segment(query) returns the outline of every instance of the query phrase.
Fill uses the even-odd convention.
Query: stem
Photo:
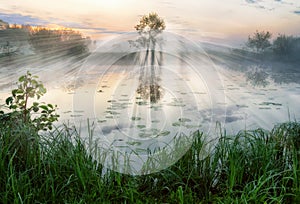
[[[24,118],[23,119],[25,124],[27,121],[27,107],[28,99],[29,97],[27,91],[26,93],[27,89],[27,83],[24,88],[25,92],[25,103],[23,107],[24,108],[23,112],[23,116]]]
[[[24,108],[23,112],[24,120],[25,124],[27,121],[27,106],[28,96],[26,93],[26,96]]]

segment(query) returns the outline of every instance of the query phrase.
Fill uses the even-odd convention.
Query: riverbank
[[[0,152],[1,156],[0,167],[0,199],[2,203],[265,203],[296,203],[300,201],[300,122],[288,122],[276,125],[270,132],[260,129],[249,131],[241,131],[235,136],[226,135],[226,131],[221,130],[219,138],[210,154],[202,159],[203,148],[205,137],[200,131],[195,132],[194,142],[186,154],[173,165],[166,169],[149,175],[137,176],[127,175],[104,169],[102,165],[94,161],[77,131],[64,126],[57,128],[53,131],[41,136],[34,131],[24,125],[13,129],[4,126],[0,126]]]

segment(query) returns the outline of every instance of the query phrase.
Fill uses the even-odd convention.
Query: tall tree
[[[155,44],[155,36],[160,33],[166,28],[165,23],[163,19],[159,17],[157,13],[150,13],[147,15],[142,16],[138,24],[134,27],[144,39],[146,42],[147,48],[149,48],[151,42],[153,47]]]
[[[162,92],[160,85],[158,83],[158,77],[155,68],[155,52],[156,40],[157,42],[156,36],[164,30],[166,26],[164,20],[155,13],[150,13],[150,14],[142,16],[139,22],[135,27],[135,28],[141,36],[137,41],[141,46],[146,47],[146,54],[141,66],[140,80],[140,84],[137,93],[141,94],[144,99],[150,97],[150,102],[155,103],[161,98]],[[146,64],[150,64],[151,70],[146,69]],[[149,53],[151,49],[150,63],[148,61]],[[161,61],[157,64],[161,65]],[[150,76],[148,75],[148,71],[150,72]]]

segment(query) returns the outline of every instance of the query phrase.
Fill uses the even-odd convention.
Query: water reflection
[[[175,142],[192,141],[192,133],[200,128],[207,134],[215,124],[217,116],[214,112],[218,109],[218,115],[222,115],[221,120],[225,120],[224,95],[220,78],[211,62],[204,52],[196,45],[179,36],[172,34],[164,33],[148,38],[136,33],[125,35],[121,38],[100,46],[86,61],[79,75],[79,79],[84,81],[84,86],[77,89],[74,95],[74,110],[84,110],[84,117],[73,118],[79,121],[86,118],[92,119],[95,126],[93,135],[97,138],[97,144],[107,151],[113,154],[132,154],[132,162],[140,161],[139,165],[134,165],[138,174],[149,157],[146,151],[156,151],[155,157],[159,157],[161,151],[166,151],[170,154],[175,151]],[[186,143],[186,147],[176,154],[184,154],[190,144]],[[174,158],[169,162],[175,162],[179,157]],[[106,165],[111,165],[111,161],[107,161]],[[90,84],[92,80],[98,83]],[[125,161],[121,158],[120,164]],[[160,166],[157,170],[164,167]]]
[[[148,50],[145,55],[145,59],[142,61],[140,69],[139,84],[136,93],[141,96],[142,99],[147,100],[149,99],[151,103],[156,103],[162,98],[164,91],[160,84],[159,84],[161,80],[160,75],[161,77],[161,67],[163,64],[163,54],[164,53],[160,52],[159,58],[156,58],[156,53],[158,53],[154,50],[151,50],[151,54],[150,65],[148,66],[149,62],[148,55]]]
[[[161,51],[156,51],[156,46],[159,45],[161,50],[163,49],[163,40],[157,36],[160,32],[153,31],[146,34],[140,32],[141,36],[134,41],[129,39],[129,45],[135,47],[139,49],[146,49],[146,51],[138,53],[139,57],[140,73],[139,79],[139,83],[138,87],[136,91],[139,97],[146,101],[150,100],[150,103],[156,103],[163,97],[164,91],[161,85],[159,84],[161,80],[160,76],[161,74],[161,68],[164,64],[163,59],[163,52]]]
[[[268,81],[269,75],[260,65],[254,65],[249,68],[249,72],[248,70],[245,75],[247,81],[252,85],[258,87],[265,87],[271,83]]]

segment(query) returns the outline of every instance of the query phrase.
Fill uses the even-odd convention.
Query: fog
[[[203,131],[208,136],[207,141],[213,141],[219,137],[219,125],[227,130],[227,134],[234,134],[241,130],[260,128],[270,129],[278,123],[290,120],[299,120],[300,108],[298,104],[300,100],[299,67],[297,62],[279,61],[262,58],[256,54],[248,51],[206,43],[195,43],[180,36],[165,32],[157,37],[155,43],[147,48],[143,45],[143,40],[137,33],[129,33],[105,42],[99,43],[98,47],[90,48],[88,55],[75,55],[63,56],[51,53],[42,54],[28,48],[28,44],[22,51],[15,55],[1,57],[0,80],[0,103],[3,104],[13,88],[19,76],[23,75],[28,70],[42,81],[47,89],[47,94],[39,100],[58,105],[58,112],[61,116],[57,126],[64,123],[81,131],[81,137],[89,139],[88,129],[93,131],[93,141],[103,148],[114,153],[120,152],[125,155],[134,152],[135,161],[142,164],[147,160],[147,149],[167,148],[167,152],[175,151],[173,146],[181,140],[189,141],[182,151],[182,155],[188,147],[192,137],[191,133],[197,130]],[[158,171],[166,166],[159,166]],[[142,171],[137,167],[136,171]]]

